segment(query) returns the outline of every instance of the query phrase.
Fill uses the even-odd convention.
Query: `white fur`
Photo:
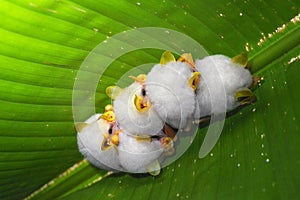
[[[249,71],[242,66],[238,64],[232,62],[230,58],[223,55],[215,55],[211,56],[208,56],[201,60],[196,60],[195,64],[197,69],[201,75],[199,84],[197,90],[197,100],[198,106],[197,110],[200,110],[200,117],[225,112],[236,108],[239,104],[235,101],[234,96],[236,92],[240,90],[250,86],[252,83],[252,77]]]
[[[97,120],[101,115],[97,114],[92,116],[87,120],[85,122],[91,125],[85,127],[82,131],[77,134],[77,139],[79,150],[89,162],[99,168],[107,170],[118,171],[122,171],[122,170],[116,149],[113,147],[104,151],[101,150],[102,142],[104,138],[103,134],[109,130],[109,124],[105,120],[101,119]]]
[[[134,98],[136,94],[141,96],[141,92],[142,86],[140,83],[135,82],[128,87],[123,90],[117,97],[113,103],[114,110],[118,123],[126,130],[131,133],[136,135],[141,134],[152,135],[156,135],[162,128],[164,124],[162,120],[158,115],[152,106],[150,107],[148,111],[144,112],[139,112],[136,108],[134,104]]]
[[[119,135],[119,144],[118,149],[120,162],[122,166],[127,172],[136,173],[144,173],[148,172],[148,171],[147,167],[150,165],[157,159],[161,156],[164,151],[164,150],[161,146],[160,142],[157,140],[150,142],[141,141],[137,141],[136,138],[132,137],[132,136],[125,132],[121,132]]]
[[[158,64],[154,66],[147,76],[146,85],[146,89],[149,94],[149,97],[154,107],[159,114],[162,119],[165,119],[166,123],[170,124],[173,128],[184,128],[186,124],[188,119],[192,117],[195,109],[195,93],[193,89],[189,86],[188,81],[192,74],[192,72],[188,64],[183,62],[170,62],[165,65]]]

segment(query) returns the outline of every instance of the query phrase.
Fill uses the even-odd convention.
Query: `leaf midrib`
[[[249,61],[251,68],[252,73],[254,73],[258,74],[268,69],[270,65],[269,64],[273,62],[282,56],[282,55],[296,47],[300,44],[300,26],[298,22],[298,25],[293,28],[289,31],[282,37],[280,37],[275,40],[259,51],[252,57],[251,57]],[[277,36],[275,34],[273,37]],[[279,33],[277,34],[281,34],[283,33]]]

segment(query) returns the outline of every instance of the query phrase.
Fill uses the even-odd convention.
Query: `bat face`
[[[109,129],[105,132],[103,136],[104,136],[101,147],[101,150],[104,151],[108,150],[113,147],[117,147],[119,143],[119,133],[123,131],[121,130],[117,127],[116,123],[113,124],[110,124]]]
[[[146,90],[144,84],[135,81],[128,87],[123,90],[113,102],[114,109],[117,120],[120,126],[132,134],[137,135],[142,133],[148,135],[156,135],[162,128],[164,124],[163,121],[152,106]]]
[[[140,112],[141,113],[146,112],[150,109],[151,105],[145,87],[145,82],[147,78],[148,77],[144,74],[141,74],[136,77],[134,76],[128,76],[131,78],[134,80],[135,80],[135,84],[138,85],[138,86],[134,92],[133,96],[133,102],[136,109],[136,111]]]
[[[87,125],[77,134],[77,139],[80,152],[81,152],[88,161],[97,167],[108,170],[117,171],[122,170],[118,157],[117,152],[115,148],[112,148],[118,143],[115,138],[117,133],[113,131],[114,126],[112,122],[107,121],[101,117],[103,115],[94,115],[86,121]]]

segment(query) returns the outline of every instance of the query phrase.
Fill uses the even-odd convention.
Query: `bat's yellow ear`
[[[235,93],[235,97],[234,95],[236,101],[240,103],[240,105],[245,105],[253,103],[256,99],[255,95],[254,94],[250,89],[246,88],[241,90],[240,90]]]
[[[183,62],[189,63],[188,64],[192,67],[190,68],[195,69],[195,64],[193,60],[192,55],[191,53],[186,53],[182,54],[178,60],[178,61]]]
[[[231,59],[233,63],[239,64],[246,68],[248,63],[248,54],[246,53],[242,53],[240,54],[235,56]]]
[[[161,144],[164,149],[165,153],[164,152],[165,156],[170,156],[175,153],[174,143],[173,139],[169,137],[164,137],[160,139]]]
[[[200,76],[200,72],[193,72],[191,77],[188,82],[189,86],[194,90],[198,89],[197,88],[198,82],[199,84],[200,79],[199,74]]]
[[[113,111],[113,106],[110,104],[109,104],[105,106],[105,112],[109,111]]]
[[[106,92],[107,96],[114,100],[123,90],[123,89],[117,86],[109,86],[106,88]]]
[[[147,170],[150,175],[155,176],[159,175],[161,170],[161,167],[159,162],[157,161],[159,160],[156,160],[154,161],[150,164],[147,166]]]
[[[135,77],[136,76],[129,76],[129,78],[131,78],[137,82],[144,83],[146,82],[147,75],[145,74],[141,74]]]
[[[162,55],[160,60],[160,64],[163,65],[164,65],[170,62],[175,61],[176,61],[176,60],[173,54],[169,51],[165,51]]]
[[[147,135],[138,135],[136,136],[135,137],[135,138],[137,142],[142,142],[140,143],[145,142],[152,142],[152,140],[151,136]]]

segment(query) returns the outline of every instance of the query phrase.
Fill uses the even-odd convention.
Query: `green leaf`
[[[203,199],[295,199],[300,196],[298,188],[300,184],[300,153],[299,117],[300,105],[299,75],[300,45],[299,4],[296,0],[286,1],[222,1],[195,0],[181,1],[177,0],[163,1],[146,0],[135,2],[115,0],[107,1],[81,0],[1,0],[0,5],[0,71],[0,199],[21,199],[29,196],[38,199],[51,199],[59,197],[66,199]],[[74,82],[81,63],[94,47],[115,34],[141,27],[164,27],[184,33],[198,42],[211,54],[224,54],[232,57],[242,52],[248,51],[251,71],[263,78],[255,92],[257,102],[238,111],[233,115],[227,118],[221,137],[211,153],[203,159],[198,159],[198,153],[208,128],[200,129],[192,145],[182,157],[168,167],[164,168],[158,177],[123,174],[113,174],[94,168],[82,159],[77,147],[72,111],[72,98]],[[137,66],[147,63],[158,63],[163,50],[151,49],[143,49],[125,54],[112,63],[102,76],[95,95],[97,112],[102,112],[104,107],[110,100],[105,94],[105,88],[116,83],[122,75]],[[82,90],[78,91],[84,96],[91,96],[94,92]],[[95,83],[81,81],[82,89]],[[96,72],[87,70],[87,74]],[[102,63],[97,63],[101,69]]]

